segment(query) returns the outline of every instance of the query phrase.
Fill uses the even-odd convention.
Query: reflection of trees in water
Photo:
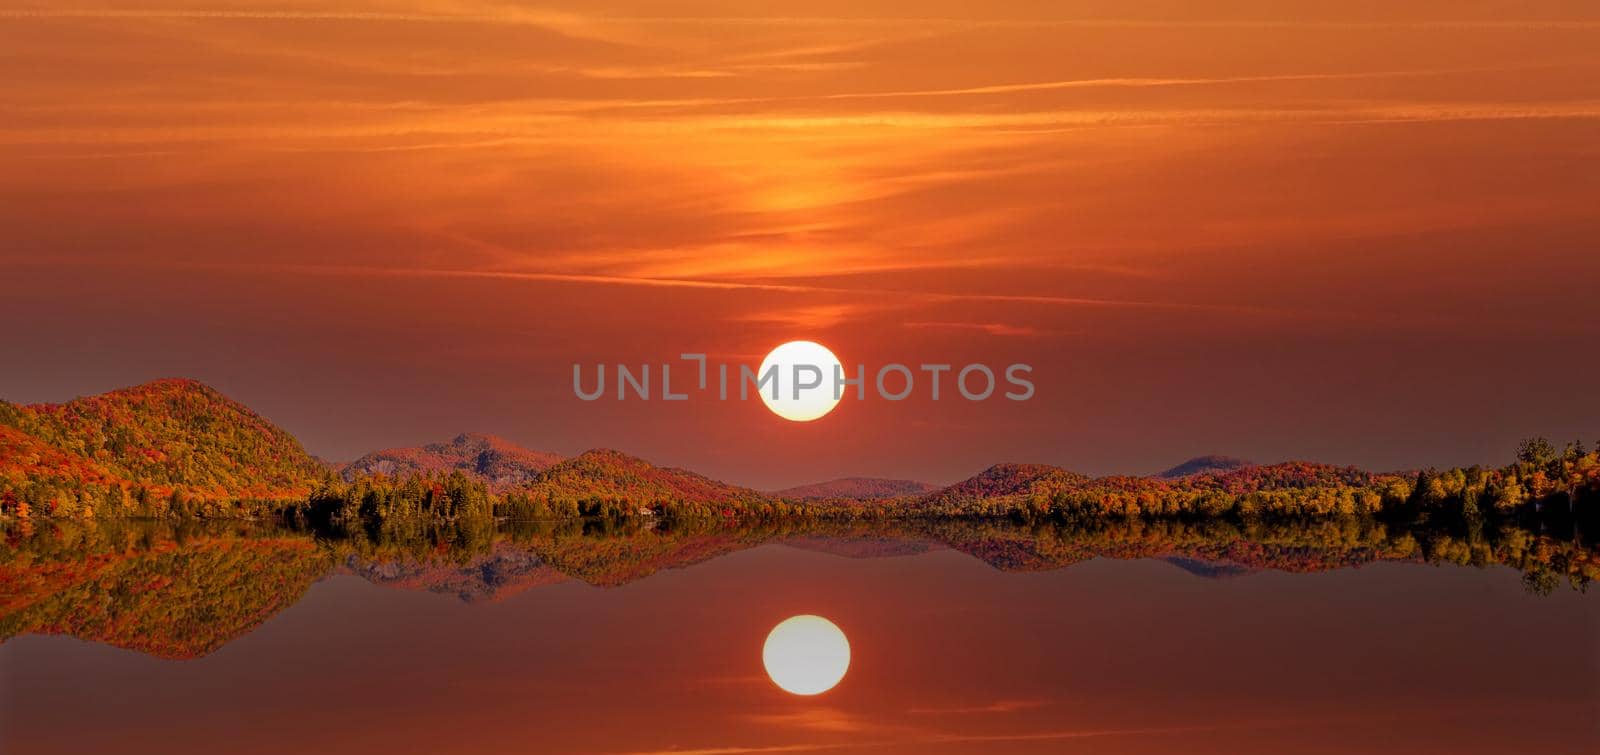
[[[42,524],[27,534],[11,532],[7,550],[0,558],[0,638],[26,633],[66,634],[169,658],[195,657],[211,652],[298,601],[313,582],[328,571],[329,554],[305,534],[269,531],[246,525],[205,526],[123,521],[98,525]]]
[[[1600,555],[1578,532],[1544,533],[1511,525],[1403,526],[1359,518],[1320,519],[1307,522],[1123,519],[1087,524],[960,519],[796,520],[629,519],[616,520],[515,521],[465,520],[449,523],[394,520],[343,528],[301,529],[254,523],[115,521],[93,523],[47,522],[6,533],[7,548],[0,552],[0,637],[30,633],[65,634],[170,658],[203,656],[297,601],[315,580],[334,573],[355,574],[375,584],[449,594],[471,601],[500,599],[528,588],[572,578],[603,587],[619,585],[764,544],[783,543],[860,558],[901,555],[947,546],[1006,571],[1059,569],[1091,558],[1162,559],[1204,577],[1231,577],[1262,569],[1311,573],[1383,561],[1519,569],[1530,592],[1549,593],[1565,584],[1581,589],[1600,574]]]

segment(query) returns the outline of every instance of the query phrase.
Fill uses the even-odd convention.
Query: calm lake
[[[456,533],[338,543],[308,534],[232,528],[188,532],[136,527],[14,535],[3,574],[3,750],[14,753],[429,752],[758,753],[762,752],[1411,753],[1593,753],[1600,750],[1600,597],[1504,563],[1549,545],[1474,539],[1434,541],[1354,525],[1314,532],[1135,530],[1086,534],[949,527],[834,526],[766,531]],[[786,693],[769,673],[763,646],[774,626],[795,615],[823,616],[848,638],[848,668],[833,688],[811,697]]]

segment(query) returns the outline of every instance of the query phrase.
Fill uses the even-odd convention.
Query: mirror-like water
[[[1600,743],[1600,601],[1567,586],[1593,566],[1587,551],[1523,534],[1423,535],[1349,523],[1277,528],[1131,526],[1087,532],[988,525],[823,525],[754,529],[503,530],[405,533],[354,541],[237,526],[188,530],[130,524],[14,535],[3,568],[4,745],[7,752],[456,752],[800,752],[860,749],[882,752],[1593,752]],[[847,638],[848,670],[820,695],[787,693],[763,653],[775,626],[796,614],[823,617]],[[781,663],[799,684],[841,650],[827,630],[802,632]]]

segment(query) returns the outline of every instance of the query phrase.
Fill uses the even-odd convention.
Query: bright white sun
[[[777,369],[778,396],[774,398],[770,384],[759,392],[766,407],[782,418],[798,422],[812,421],[829,413],[840,402],[834,393],[834,375],[843,368],[837,357],[826,347],[812,341],[791,341],[774,348],[763,360],[757,374],[763,376],[775,365]],[[796,365],[803,365],[797,372]]]
[[[798,695],[816,695],[831,689],[842,680],[850,663],[850,646],[844,634],[832,621],[814,615],[796,615],[781,622],[769,633],[763,648],[763,661],[768,674],[776,685],[786,691]]]

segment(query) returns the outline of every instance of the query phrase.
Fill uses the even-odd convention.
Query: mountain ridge
[[[1049,495],[1081,485],[1091,480],[1088,476],[1055,465],[1030,463],[999,463],[991,466],[974,476],[937,490],[917,500],[919,507],[946,506],[958,506],[967,502],[979,500],[1025,498],[1040,495]]]
[[[1174,479],[1196,474],[1220,472],[1225,472],[1258,465],[1250,461],[1240,458],[1222,455],[1204,455],[1191,458],[1175,466],[1152,476],[1161,479]]]
[[[1574,507],[1600,488],[1600,456],[1572,443],[1564,453],[1537,439],[1526,442],[1512,466],[1394,474],[1305,461],[1257,465],[1228,457],[1196,457],[1158,476],[1090,476],[1051,464],[998,463],[950,486],[899,496],[916,482],[850,477],[819,484],[821,492],[861,497],[792,497],[795,488],[769,494],[602,447],[563,460],[487,435],[464,432],[448,443],[375,452],[342,468],[354,481],[343,481],[287,431],[198,380],[164,379],[57,404],[19,405],[0,401],[0,516],[255,517],[290,513],[332,518],[405,516],[547,518],[671,513],[680,516],[901,516],[1116,518],[1144,516],[1371,515],[1389,511],[1410,514],[1460,506],[1464,515],[1538,513],[1547,505]]]
[[[340,473],[348,482],[359,475],[380,475],[398,477],[415,474],[462,472],[485,483],[491,492],[503,493],[532,482],[539,473],[563,460],[561,455],[549,452],[532,450],[498,436],[464,431],[449,441],[425,444],[421,446],[392,448],[371,452],[340,467]]]
[[[643,459],[612,449],[593,449],[558,463],[540,472],[531,484],[516,491],[526,496],[551,500],[600,499],[625,500],[646,503],[664,501],[677,501],[695,503],[749,503],[769,501],[768,497],[758,491],[724,482],[681,468],[657,466]]]
[[[795,486],[769,492],[773,498],[802,500],[807,499],[852,499],[863,500],[925,495],[940,489],[939,486],[913,480],[866,477],[844,477],[825,481]]]
[[[184,378],[165,378],[60,403],[18,404],[0,401],[0,423],[9,451],[0,467],[0,500],[8,495],[42,505],[76,511],[133,506],[134,499],[178,495],[200,499],[287,499],[305,496],[328,467],[306,451],[295,437],[241,403],[200,382]]]

